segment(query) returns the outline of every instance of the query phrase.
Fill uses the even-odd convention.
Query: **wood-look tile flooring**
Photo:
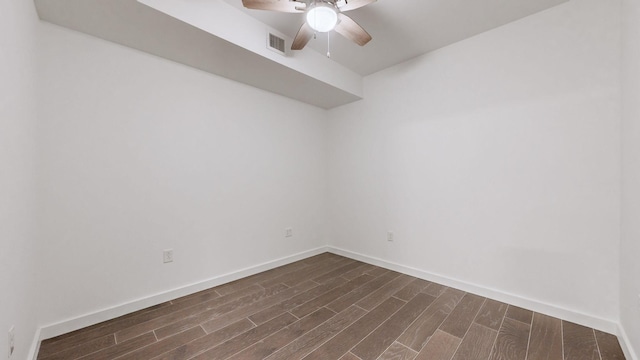
[[[452,288],[332,254],[326,253],[162,304],[42,342],[38,360],[104,359],[137,360],[184,359],[266,359],[270,360],[317,359],[369,360],[376,359],[414,360],[602,360],[625,359],[615,336]]]

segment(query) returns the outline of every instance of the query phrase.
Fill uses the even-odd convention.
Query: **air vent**
[[[267,43],[267,48],[280,54],[286,56],[286,52],[285,41],[282,37],[277,36],[270,32],[268,32]]]

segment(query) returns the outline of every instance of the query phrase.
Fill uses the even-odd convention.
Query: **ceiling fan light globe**
[[[328,32],[334,29],[337,24],[338,20],[338,15],[335,9],[329,6],[318,5],[312,8],[307,12],[306,16],[306,20],[310,27],[314,30],[318,32]]]

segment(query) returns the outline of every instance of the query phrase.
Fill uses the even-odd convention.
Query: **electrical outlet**
[[[8,358],[11,358],[14,352],[15,348],[15,326],[12,326],[9,331],[8,334]]]
[[[285,228],[285,237],[292,237],[293,235],[293,229],[291,228]]]
[[[392,231],[388,231],[387,234],[387,241],[392,242],[394,241],[394,233]]]
[[[173,249],[165,249],[163,253],[163,261],[164,263],[168,263],[173,262]]]

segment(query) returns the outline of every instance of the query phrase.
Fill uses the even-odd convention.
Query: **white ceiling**
[[[420,55],[459,41],[568,1],[569,0],[379,0],[362,8],[345,13],[356,21],[372,35],[373,40],[364,47],[360,47],[337,34],[333,33],[331,37],[331,56],[333,60],[362,75],[367,75]],[[288,14],[265,11],[244,9],[241,0],[223,0],[251,16],[293,38],[303,22],[303,14]],[[327,41],[325,33],[320,35],[308,45],[323,54],[327,52]]]
[[[363,76],[370,74],[420,55],[568,1],[564,0],[380,0],[364,7],[347,13],[373,36],[373,40],[362,48],[336,34],[331,34],[331,59],[326,58],[327,39],[325,34],[321,34],[301,51],[289,51],[286,57],[266,49],[266,32],[276,30],[284,35],[289,47],[303,21],[303,14],[287,14],[244,9],[241,0],[34,0],[41,19],[62,26],[206,71],[320,107],[328,109],[362,99]]]

